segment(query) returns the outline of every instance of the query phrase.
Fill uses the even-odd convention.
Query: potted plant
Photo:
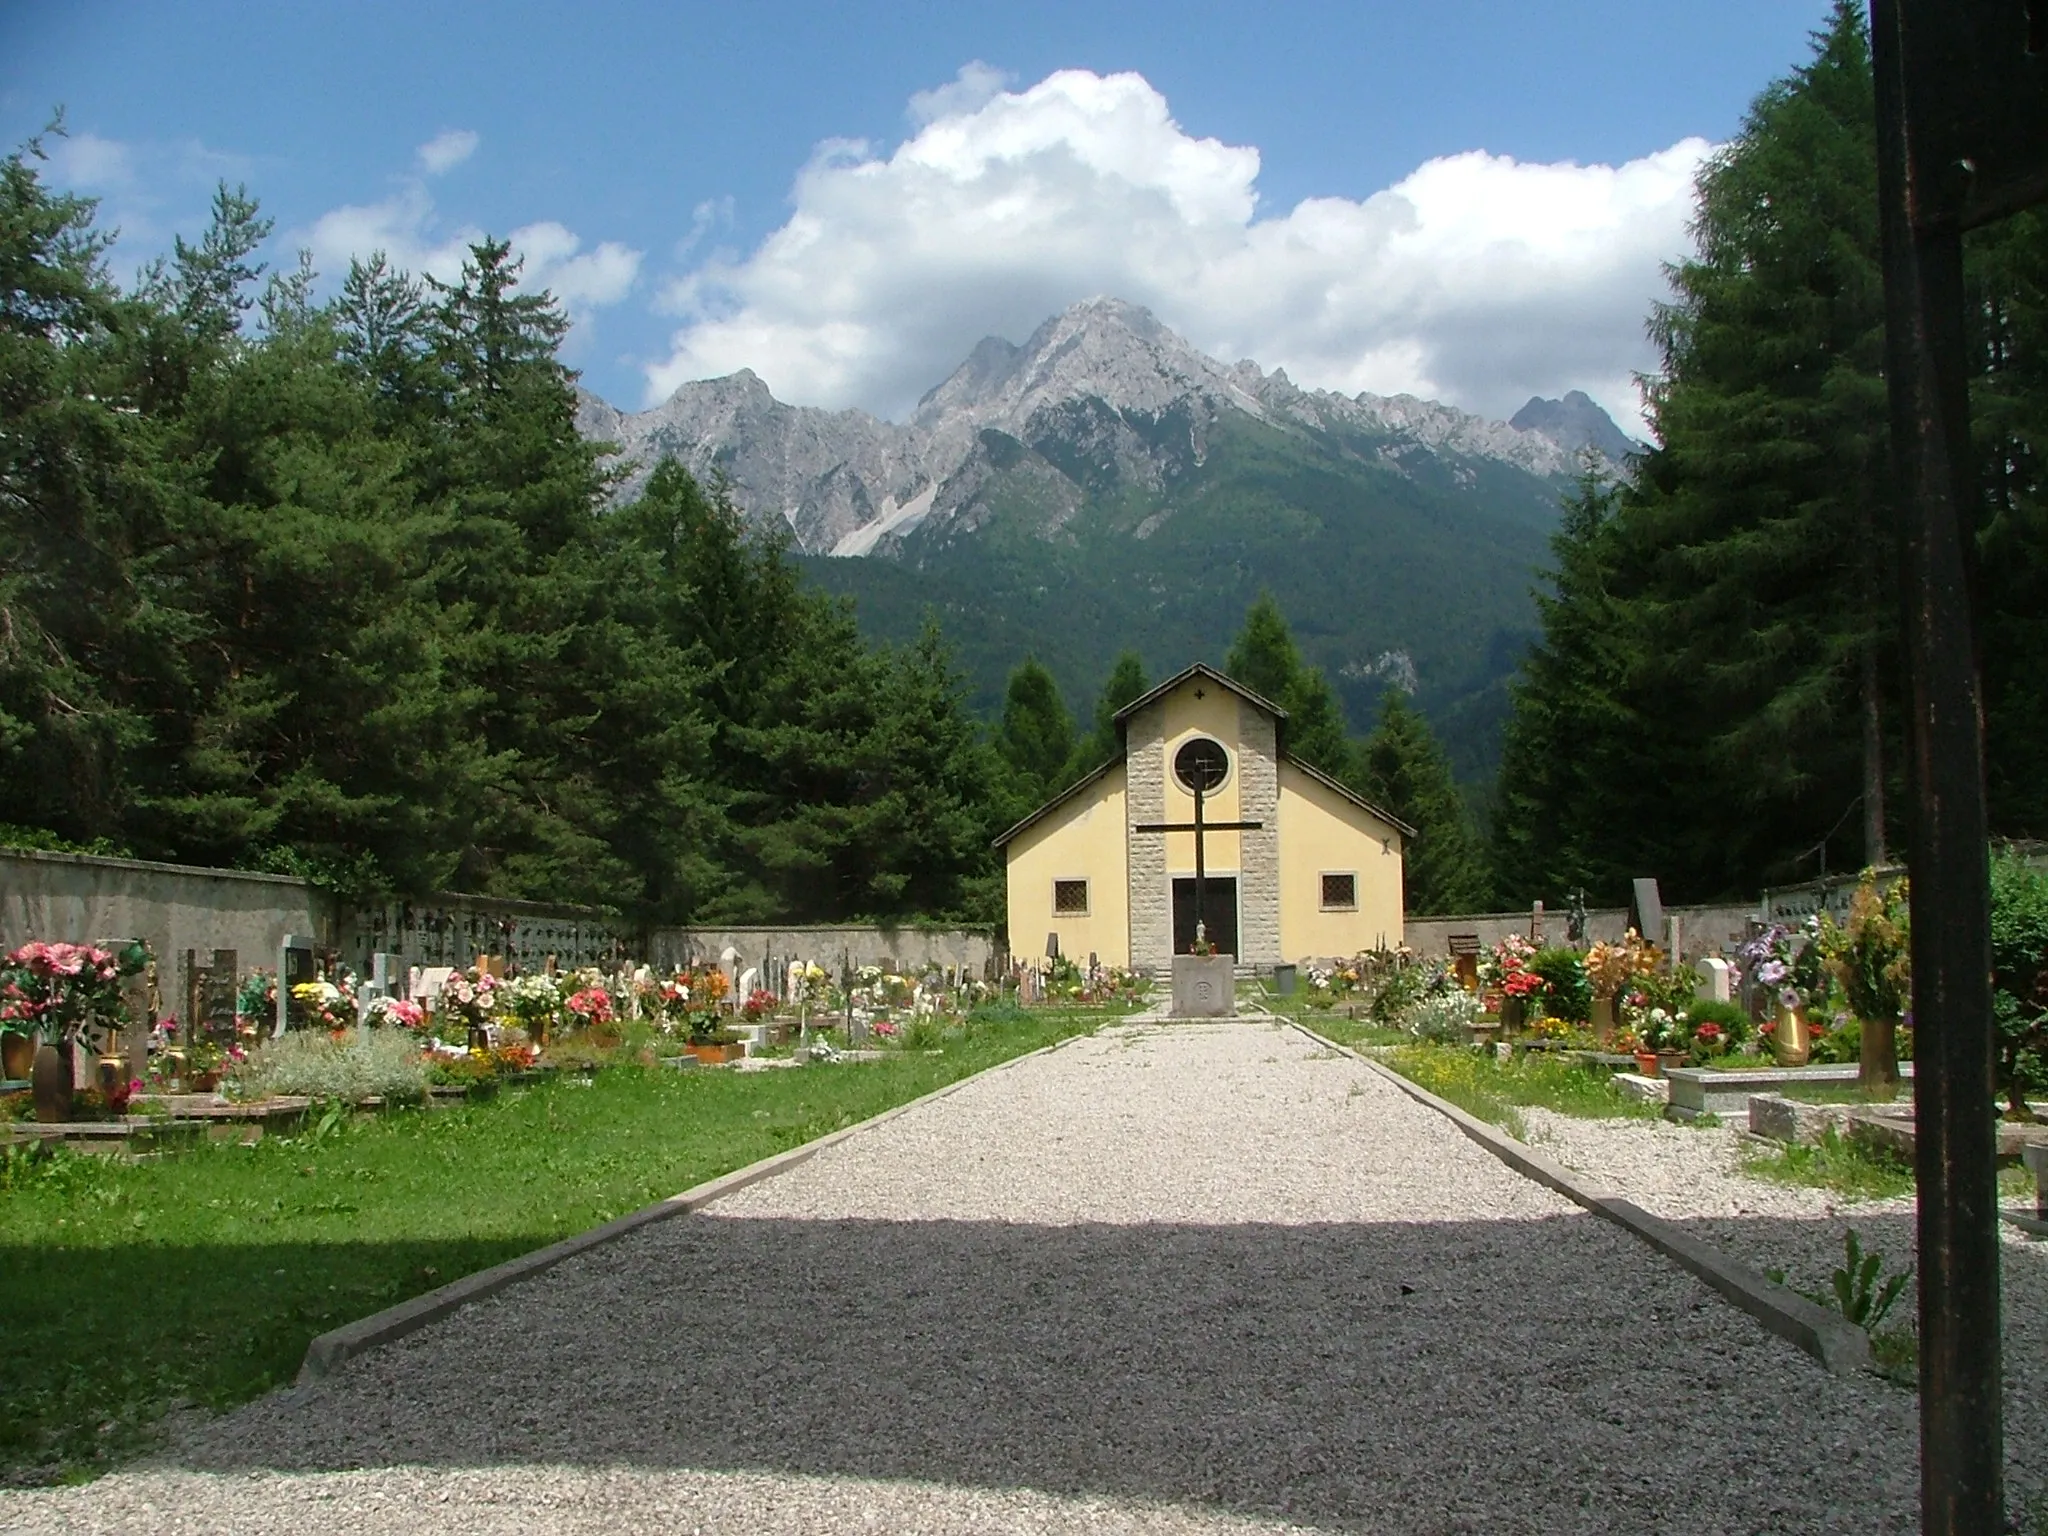
[[[1899,1082],[1897,1034],[1910,1000],[1910,916],[1908,884],[1902,877],[1881,893],[1873,870],[1865,870],[1853,895],[1846,922],[1839,927],[1821,913],[1818,939],[1829,970],[1839,982],[1860,1024],[1859,1084],[1867,1093],[1895,1093]]]
[[[38,1120],[62,1122],[72,1118],[75,1077],[74,1052],[78,1036],[95,1020],[112,1027],[126,1018],[120,992],[120,963],[112,952],[92,946],[30,942],[9,953],[0,972],[0,1009],[16,1032],[29,1031],[38,1041],[30,1072]]]

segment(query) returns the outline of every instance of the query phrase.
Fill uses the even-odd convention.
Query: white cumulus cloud
[[[450,129],[419,146],[416,152],[418,160],[425,173],[431,175],[442,174],[470,158],[480,143],[479,135],[475,131]]]
[[[1585,388],[1633,432],[1641,429],[1632,374],[1654,362],[1642,329],[1649,305],[1667,291],[1661,265],[1687,251],[1692,179],[1710,145],[1694,138],[1622,165],[1531,164],[1477,151],[1429,161],[1395,185],[1361,200],[1318,197],[1262,218],[1257,149],[1189,135],[1142,75],[1061,71],[1020,92],[978,62],[909,105],[915,133],[888,153],[849,140],[823,143],[796,178],[791,217],[747,256],[714,257],[665,287],[662,304],[681,321],[667,358],[646,368],[650,403],[685,381],[751,367],[788,400],[901,415],[986,333],[1019,340],[1052,312],[1101,293],[1144,304],[1196,344],[1227,360],[1251,356],[1311,387],[1427,395],[1498,416],[1535,394]]]
[[[382,202],[333,208],[293,237],[293,243],[312,251],[316,267],[333,276],[345,270],[352,259],[366,260],[380,250],[396,268],[448,282],[456,280],[472,246],[487,233],[472,223],[444,220],[422,181],[413,178]],[[580,237],[557,221],[547,220],[523,225],[504,236],[522,261],[521,288],[551,291],[578,325],[586,324],[594,311],[625,299],[638,279],[643,252],[607,240],[586,251]]]

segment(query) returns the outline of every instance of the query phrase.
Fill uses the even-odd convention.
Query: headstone
[[[276,1016],[273,1037],[282,1036],[289,1027],[301,1021],[303,1006],[292,1001],[291,992],[294,986],[317,979],[315,956],[315,941],[308,937],[285,935],[280,944],[277,977]]]
[[[742,973],[735,996],[743,1004],[760,986],[761,974],[758,968],[751,967]]]
[[[1722,1002],[1732,1001],[1731,968],[1726,960],[1716,957],[1706,957],[1697,962],[1695,968],[1700,978],[1696,990],[1696,996],[1701,999]]]
[[[1631,912],[1632,926],[1646,943],[1656,943],[1665,931],[1665,920],[1657,879],[1648,877],[1633,880]]]
[[[1544,902],[1537,900],[1532,905],[1530,932],[1529,935],[1531,942],[1539,947],[1543,945]]]
[[[1058,933],[1054,932],[1048,932],[1045,951],[1046,956],[1051,959],[1057,959],[1060,955],[1060,943]]]
[[[370,985],[380,989],[380,996],[399,998],[405,997],[409,978],[401,955],[380,951],[370,955]]]

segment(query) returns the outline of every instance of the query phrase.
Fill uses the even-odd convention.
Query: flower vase
[[[1862,1021],[1858,1085],[1866,1094],[1895,1097],[1900,1080],[1896,1050],[1896,1037],[1899,1021],[1895,1016]]]
[[[1526,1002],[1520,996],[1507,995],[1502,998],[1499,1014],[1503,1038],[1511,1038],[1523,1030],[1526,1020]]]
[[[16,1082],[30,1081],[38,1043],[34,1035],[14,1030],[0,1031],[0,1078]]]
[[[1779,1065],[1787,1067],[1798,1067],[1806,1065],[1810,1059],[1811,1043],[1804,1009],[1781,1004],[1777,1006],[1776,1027],[1772,1039],[1773,1056]]]
[[[1686,1066],[1690,1058],[1690,1053],[1685,1051],[1661,1051],[1655,1054],[1659,1069],[1658,1076],[1668,1076],[1670,1071]]]
[[[74,1111],[74,1049],[71,1041],[65,1040],[58,1044],[44,1043],[36,1049],[32,1069],[32,1088],[37,1121],[45,1123],[65,1123],[72,1120]]]
[[[1655,1079],[1661,1076],[1660,1063],[1657,1053],[1650,1051],[1636,1051],[1635,1056],[1638,1073],[1642,1077]]]
[[[1609,997],[1595,997],[1592,1002],[1590,1022],[1600,1046],[1604,1049],[1611,1049],[1617,1025],[1617,1014],[1615,998]]]

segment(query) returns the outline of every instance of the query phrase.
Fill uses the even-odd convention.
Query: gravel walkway
[[[1865,1250],[1881,1252],[1886,1272],[1917,1264],[1916,1204],[1912,1197],[1863,1201],[1811,1187],[1783,1185],[1744,1173],[1745,1134],[1731,1126],[1697,1128],[1650,1120],[1583,1120],[1532,1108],[1523,1111],[1532,1142],[1558,1161],[1653,1212],[1674,1220],[1757,1269],[1783,1268],[1791,1285],[1825,1291],[1832,1271],[1843,1263],[1845,1231],[1854,1228]],[[2048,1244],[2001,1224],[2003,1349],[2007,1386],[2005,1405],[2009,1505],[2031,1511],[2048,1527],[2048,1364]],[[1909,1285],[1895,1306],[1891,1322],[1910,1322],[1917,1304],[1916,1287]]]
[[[82,1488],[0,1494],[0,1529],[80,1532],[690,1531],[743,1533],[919,1531],[1823,1532],[1903,1532],[1916,1528],[1913,1397],[1872,1378],[1835,1379],[1623,1233],[1520,1178],[1361,1064],[1259,1020],[1228,1025],[1122,1028],[992,1074],[696,1216],[648,1228],[352,1363],[332,1379],[269,1396],[192,1436],[178,1454]]]

